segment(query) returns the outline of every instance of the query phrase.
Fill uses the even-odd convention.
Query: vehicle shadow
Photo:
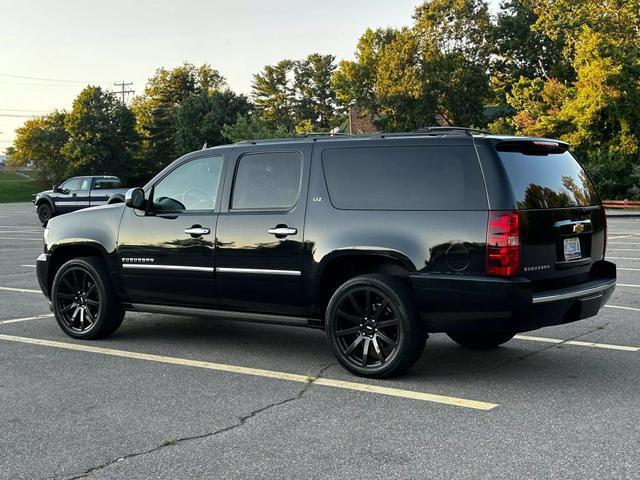
[[[143,314],[125,321],[121,330],[112,337],[112,342],[136,350],[208,360],[213,356],[213,361],[222,361],[246,366],[287,371],[293,373],[312,374],[336,361],[322,331],[304,328],[212,319]],[[485,383],[511,385],[526,382],[528,388],[538,386],[589,379],[589,384],[600,381],[605,382],[614,376],[620,376],[623,352],[604,352],[582,347],[547,344],[514,339],[502,346],[489,351],[474,351],[459,346],[443,334],[434,334],[427,342],[424,354],[413,368],[397,379],[384,380],[385,383],[417,384],[449,382],[453,380],[472,384]],[[336,365],[327,372],[326,376],[355,381],[362,381]]]

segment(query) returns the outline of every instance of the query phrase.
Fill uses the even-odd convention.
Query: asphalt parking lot
[[[528,333],[491,352],[473,352],[457,346],[444,335],[432,335],[417,366],[399,379],[378,381],[356,378],[337,365],[321,331],[216,320],[128,313],[122,328],[110,339],[82,343],[65,336],[49,314],[47,302],[38,289],[34,266],[42,247],[42,232],[30,204],[3,204],[0,209],[0,479],[75,478],[126,479],[225,478],[640,478],[640,218],[609,218],[608,258],[618,263],[618,286],[609,303],[596,318]]]

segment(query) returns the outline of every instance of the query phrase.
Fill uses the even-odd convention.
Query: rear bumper
[[[595,264],[589,281],[561,289],[534,292],[532,283],[524,278],[498,278],[419,274],[411,276],[418,307],[429,332],[489,332],[494,331],[525,332],[543,327],[567,323],[596,315],[614,291],[616,282],[615,265],[609,262],[601,261]]]
[[[44,295],[48,298],[50,298],[49,285],[48,279],[50,263],[50,255],[43,253],[37,258],[36,265],[36,272],[39,285]]]

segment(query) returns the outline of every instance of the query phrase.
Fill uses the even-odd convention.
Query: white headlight
[[[46,245],[49,234],[49,228],[44,228],[43,235],[44,242]]]

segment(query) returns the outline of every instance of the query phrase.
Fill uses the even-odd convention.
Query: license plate
[[[566,261],[577,259],[581,257],[581,250],[579,238],[575,237],[573,238],[568,238],[564,239],[564,256]]]

